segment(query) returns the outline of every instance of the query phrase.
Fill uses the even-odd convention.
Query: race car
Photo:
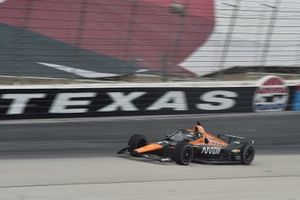
[[[128,153],[134,157],[142,157],[155,160],[162,162],[170,162],[174,161],[178,164],[183,165],[187,165],[193,162],[227,163],[240,163],[245,165],[249,165],[253,162],[255,154],[254,144],[254,140],[232,135],[225,134],[221,135],[216,135],[205,131],[203,124],[199,122],[191,129],[181,129],[166,135],[164,139],[157,142],[153,142],[149,143],[145,136],[141,135],[132,135],[128,142],[128,146],[120,150],[118,154]]]

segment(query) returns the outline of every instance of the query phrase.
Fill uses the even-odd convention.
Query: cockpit
[[[202,137],[202,134],[198,132],[198,133],[189,132],[189,131],[182,129],[180,130],[178,130],[172,133],[167,135],[166,138],[168,140],[170,140],[178,142],[188,140],[188,141],[192,141],[200,137]]]

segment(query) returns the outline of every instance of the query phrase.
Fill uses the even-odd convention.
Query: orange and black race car
[[[141,135],[132,135],[128,142],[128,146],[117,153],[119,154],[128,153],[135,157],[142,157],[159,161],[164,162],[174,161],[178,164],[187,165],[191,162],[210,162],[217,163],[221,162],[232,163],[240,163],[246,165],[250,165],[254,158],[255,153],[254,144],[254,140],[232,135],[219,135],[215,136],[213,133],[206,132],[202,124],[198,122],[192,129],[182,129],[166,135],[166,137],[161,141],[149,143],[145,137]]]

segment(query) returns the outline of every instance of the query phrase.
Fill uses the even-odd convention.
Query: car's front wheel
[[[194,150],[192,146],[193,145],[188,144],[184,142],[181,142],[176,145],[174,154],[173,158],[176,163],[182,165],[187,165],[193,160],[194,154]]]
[[[253,146],[249,144],[247,144],[242,148],[241,153],[241,163],[245,165],[249,165],[253,162],[255,154],[255,150]]]
[[[141,135],[139,135],[135,134],[137,135],[132,135],[129,140],[128,143],[128,148],[129,146],[128,150],[131,154],[132,155],[134,156],[136,154],[132,153],[135,149],[145,146],[148,142],[145,136]]]

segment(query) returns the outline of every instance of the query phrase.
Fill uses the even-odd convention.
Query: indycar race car
[[[246,165],[250,165],[254,159],[255,152],[254,145],[254,140],[232,135],[219,135],[215,136],[213,133],[206,132],[202,124],[198,122],[192,129],[182,129],[166,135],[166,137],[161,141],[149,143],[144,135],[132,135],[128,142],[128,146],[117,153],[119,154],[128,153],[132,156],[137,157],[142,157],[163,162],[169,162],[174,161],[178,164],[183,165],[187,165],[192,162],[233,163],[240,163]]]

